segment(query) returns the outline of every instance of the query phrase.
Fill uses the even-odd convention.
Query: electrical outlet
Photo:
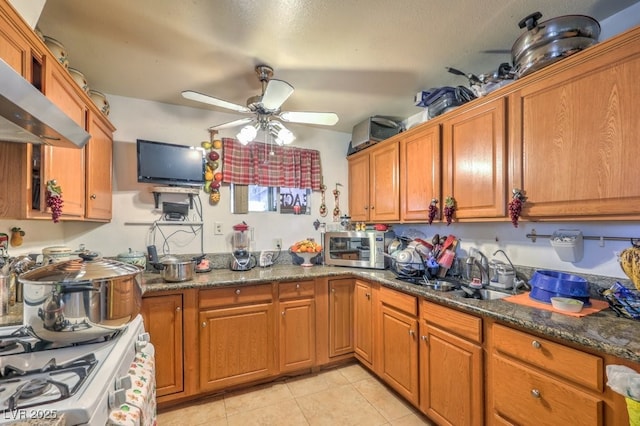
[[[273,244],[276,249],[282,249],[282,239],[280,238],[276,238],[274,239],[273,240]]]
[[[222,231],[223,226],[221,222],[215,222],[214,225],[214,235],[223,235],[223,229]]]

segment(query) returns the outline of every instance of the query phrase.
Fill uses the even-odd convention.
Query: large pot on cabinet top
[[[554,18],[542,22],[538,20],[543,16],[539,11],[525,17],[518,23],[519,27],[527,30],[515,42],[511,50],[513,67],[517,77],[522,77],[561,59],[597,43],[600,35],[601,29],[600,25],[596,19],[583,15],[567,15]]]
[[[82,253],[79,258],[43,266],[20,275],[18,279],[23,284],[24,324],[30,327],[36,336],[47,341],[66,344],[84,342],[112,335],[127,326],[140,312],[142,296],[142,269],[138,266],[98,257],[96,253]]]

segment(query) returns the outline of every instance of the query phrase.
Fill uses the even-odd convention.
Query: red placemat
[[[522,305],[555,312],[566,315],[577,317],[583,317],[600,311],[609,307],[608,302],[595,299],[590,299],[591,305],[590,307],[584,307],[581,312],[576,313],[557,310],[550,304],[537,301],[529,297],[529,292],[521,294],[507,297],[502,299],[503,300]]]

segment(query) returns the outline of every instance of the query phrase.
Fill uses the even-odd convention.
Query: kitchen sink
[[[464,290],[457,290],[452,292],[451,294],[457,297],[464,298],[486,300],[497,300],[513,295],[510,293],[488,289],[480,289],[478,290],[474,290],[474,294],[472,295],[468,293]]]

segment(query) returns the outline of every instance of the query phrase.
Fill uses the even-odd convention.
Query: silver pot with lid
[[[526,28],[526,32],[517,39],[511,50],[513,67],[517,77],[521,77],[597,43],[601,30],[600,25],[596,19],[583,15],[566,15],[539,22],[542,17],[541,12],[536,12],[522,19],[518,24],[519,28]]]
[[[138,266],[113,260],[100,258],[96,253],[80,253],[78,258],[42,266],[20,275],[18,279],[23,285],[24,324],[30,327],[36,336],[47,341],[66,344],[85,342],[112,335],[126,327],[140,312],[142,296],[142,269]]]

